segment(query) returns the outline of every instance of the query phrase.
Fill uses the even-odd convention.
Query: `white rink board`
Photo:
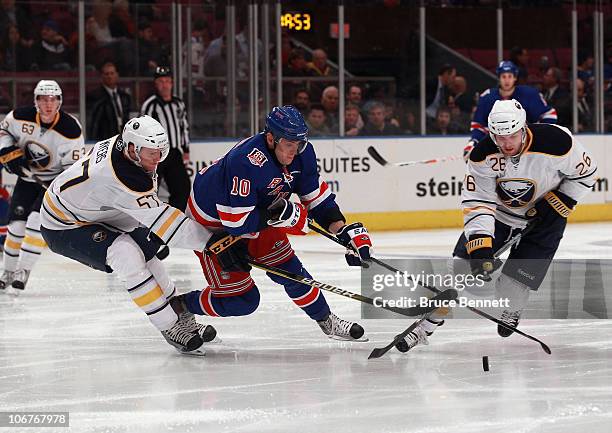
[[[373,145],[388,161],[409,161],[430,159],[461,154],[465,143],[465,137],[425,137],[421,138],[393,138],[313,139],[322,179],[328,182],[338,197],[339,206],[347,213],[446,210],[458,209],[460,200],[459,182],[464,178],[465,165],[462,160],[405,167],[382,167],[371,158],[367,152],[368,146]],[[605,148],[612,146],[612,135],[581,135],[577,138],[591,151],[599,166],[599,177],[609,179],[612,168],[612,155]],[[199,168],[222,155],[234,145],[230,142],[192,143],[191,150],[192,166]],[[590,193],[581,203],[602,203],[612,201],[612,195],[601,184],[604,191]]]
[[[321,176],[337,195],[337,200],[344,212],[353,213],[447,210],[458,209],[460,200],[460,183],[464,176],[465,165],[462,160],[405,167],[382,167],[371,158],[367,152],[368,146],[373,146],[389,161],[409,161],[430,159],[461,154],[465,143],[465,137],[425,137],[421,138],[364,138],[342,139],[313,139]],[[612,146],[612,135],[581,135],[577,138],[590,150],[597,161],[599,177],[609,180],[612,169],[612,152],[606,149]],[[192,142],[190,155],[192,159],[189,169],[191,174],[222,156],[236,144],[232,141],[214,142]],[[600,204],[612,201],[609,182],[601,182],[602,191],[595,191],[580,202],[585,203]],[[4,173],[4,182],[8,185],[14,184],[15,176]]]

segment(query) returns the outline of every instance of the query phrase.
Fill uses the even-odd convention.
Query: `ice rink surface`
[[[415,432],[423,433],[560,432],[608,433],[612,431],[612,320],[525,320],[519,327],[549,344],[553,355],[546,355],[537,344],[516,335],[504,340],[497,336],[495,324],[482,320],[453,320],[437,330],[427,346],[419,347],[403,356],[394,350],[379,360],[366,360],[373,347],[385,345],[413,320],[363,320],[370,343],[345,343],[328,340],[311,320],[293,305],[282,289],[257,270],[255,274],[262,297],[258,311],[249,317],[197,319],[215,326],[224,342],[208,346],[206,358],[182,357],[169,346],[130,299],[119,280],[46,252],[33,272],[25,292],[19,296],[0,295],[0,411],[70,411],[70,429],[0,428],[12,432],[197,432],[370,433]],[[346,266],[341,249],[318,235],[292,239],[296,251],[315,279],[358,292],[360,272]],[[372,234],[379,258],[409,255],[448,256],[460,231],[456,230]],[[558,256],[569,258],[612,258],[612,224],[569,225]],[[191,252],[174,249],[165,263],[181,292],[202,288],[205,283],[195,256]],[[344,318],[360,319],[360,302],[325,293],[333,311]],[[491,369],[483,372],[481,356],[488,355]]]

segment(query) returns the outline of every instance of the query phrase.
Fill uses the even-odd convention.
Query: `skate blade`
[[[334,335],[329,335],[328,338],[338,341],[357,342],[368,342],[369,338],[363,336],[358,339],[357,339],[342,337]]]
[[[193,350],[194,351],[184,351],[180,349],[176,348],[175,348],[179,354],[185,356],[202,357],[206,355],[206,354],[205,350],[201,348]]]

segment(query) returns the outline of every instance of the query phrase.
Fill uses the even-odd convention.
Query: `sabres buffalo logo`
[[[501,201],[509,208],[521,208],[526,206],[534,199],[536,192],[536,185],[534,181],[529,179],[512,178],[514,179],[497,179],[497,194]]]
[[[51,155],[49,149],[45,146],[41,144],[34,141],[31,141],[26,144],[25,149],[25,155],[28,161],[30,167],[36,170],[44,170],[50,165],[51,161]]]

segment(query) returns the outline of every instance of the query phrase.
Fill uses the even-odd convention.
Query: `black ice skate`
[[[30,270],[21,269],[19,270],[18,270],[14,273],[13,278],[11,285],[14,289],[23,290],[24,290],[29,278],[30,272]]]
[[[503,310],[500,320],[507,325],[511,327],[516,328],[519,323],[522,310]],[[498,334],[502,337],[508,337],[514,333],[514,331],[505,327],[498,325]]]
[[[200,356],[205,355],[204,351],[199,348],[203,345],[202,339],[198,333],[190,329],[184,322],[179,319],[172,327],[161,332],[161,333],[169,344],[176,348],[179,353],[184,354]]]
[[[338,340],[366,342],[368,339],[364,337],[364,329],[357,323],[341,319],[331,312],[326,319],[317,322],[325,334],[330,338]]]
[[[421,326],[419,326],[407,335],[404,340],[398,342],[395,346],[400,352],[405,353],[420,344],[425,345],[429,345],[428,337],[432,335],[433,331],[429,332],[425,331]],[[434,322],[428,319],[425,319],[432,323],[437,324],[437,326],[442,326],[444,323],[444,319],[439,322]]]
[[[198,333],[204,343],[220,343],[221,339],[217,337],[217,330],[211,325],[202,325],[195,320],[195,315],[187,310],[187,308],[184,302],[184,295],[178,295],[180,296],[175,296],[169,301],[172,307],[179,317],[179,321],[183,322],[190,331]]]
[[[14,272],[8,271],[5,270],[0,277],[0,290],[4,291],[7,287],[11,286],[14,276]]]

